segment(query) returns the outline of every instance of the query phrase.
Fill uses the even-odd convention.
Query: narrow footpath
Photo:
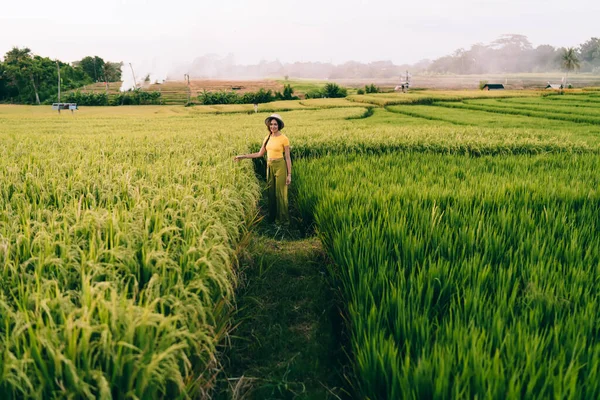
[[[222,363],[224,369],[218,397],[230,399],[344,399],[349,397],[343,387],[347,386],[344,376],[344,355],[340,345],[340,336],[342,321],[326,276],[327,259],[319,239],[315,237],[306,237],[292,224],[291,228],[284,228],[269,224],[264,219],[254,227],[246,250],[239,259],[240,283],[236,296],[237,302],[237,312],[234,317],[235,328],[232,334],[230,347],[225,351]],[[261,210],[266,206],[262,200]]]

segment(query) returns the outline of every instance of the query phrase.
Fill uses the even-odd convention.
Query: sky
[[[416,1],[394,0],[251,0],[189,0],[148,0],[60,1],[23,0],[6,2],[0,9],[0,57],[14,46],[30,48],[34,54],[71,62],[89,55],[97,55],[108,61],[131,62],[161,68],[189,63],[196,57],[207,54],[223,56],[233,54],[236,64],[255,64],[262,60],[287,62],[304,61],[318,61],[339,64],[349,61],[369,62],[389,59],[396,64],[411,64],[423,59],[435,59],[476,43],[488,44],[503,34],[524,34],[535,45],[548,44],[558,47],[576,46],[591,38],[600,36],[600,25],[597,21],[600,10],[600,0],[429,0]]]

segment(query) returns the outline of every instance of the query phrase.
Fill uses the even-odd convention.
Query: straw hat
[[[283,129],[284,127],[284,123],[279,114],[274,113],[265,119],[265,123],[268,127],[272,119],[276,119],[278,121],[279,125],[279,130]]]

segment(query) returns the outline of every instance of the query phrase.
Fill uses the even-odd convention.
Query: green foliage
[[[306,90],[305,97],[307,99],[315,99],[324,97],[322,93],[321,89],[316,89],[314,88],[307,91]]]
[[[482,90],[484,89],[485,85],[489,84],[487,80],[480,80],[479,83],[479,89]]]
[[[86,56],[76,64],[95,82],[105,81],[104,70],[105,61],[101,57],[95,56]]]
[[[110,74],[111,79],[120,80],[120,63],[106,63],[98,57],[87,57],[73,65],[32,54],[30,48],[19,48],[15,47],[6,53],[4,61],[0,63],[0,102],[33,104],[46,103],[56,101],[58,90],[58,82],[57,61],[60,69],[61,84],[61,92],[72,90],[91,83],[95,80],[95,75],[100,74],[98,79],[104,79]],[[94,72],[94,59],[101,69]]]
[[[357,89],[357,94],[359,95],[363,95],[365,94],[365,90],[361,88]]]
[[[533,397],[552,397],[558,388],[576,399],[600,396],[600,384],[588,385],[600,371],[600,348],[594,339],[600,316],[594,309],[600,289],[596,266],[600,261],[600,246],[594,238],[600,219],[596,155],[555,155],[470,158],[472,157],[405,153],[367,159],[361,156],[348,155],[295,163],[300,207],[313,214],[324,244],[338,267],[331,270],[335,285],[343,291],[350,321],[353,359],[361,398],[445,398],[460,390],[469,399],[495,392],[497,398],[510,398],[529,391]],[[577,351],[575,359],[566,355]]]
[[[329,98],[337,98],[346,97],[347,95],[347,89],[340,87],[338,84],[334,83],[328,83],[322,88],[321,92],[324,97]]]
[[[265,90],[264,88],[260,88],[257,92],[247,92],[242,95],[237,104],[256,104],[267,103],[275,100],[276,97],[271,90]]]
[[[268,90],[261,88],[256,92],[247,92],[242,95],[232,91],[221,91],[211,92],[204,90],[198,97],[200,104],[206,105],[229,104],[258,104],[271,102],[275,100],[296,100],[299,98],[293,95],[293,88],[289,85],[284,85],[283,93],[278,93],[274,94],[270,89]]]
[[[575,48],[572,47],[564,49],[561,55],[561,59],[562,65],[565,70],[569,72],[579,68],[580,64]]]
[[[77,91],[73,91],[75,92],[70,92],[61,97],[62,102],[76,103],[80,106],[109,106],[109,96],[105,93],[83,92]]]
[[[297,100],[300,98],[298,97],[293,95],[294,91],[290,84],[285,84],[284,86],[283,93],[277,93],[276,95],[277,99],[282,100]]]
[[[205,90],[197,97],[201,104],[207,105],[224,104],[238,104],[240,100],[239,95],[232,91],[228,92],[226,91],[222,91],[210,92]]]
[[[138,90],[123,92],[116,95],[109,95],[103,92],[85,92],[75,91],[67,93],[61,100],[65,102],[69,102],[76,103],[81,106],[109,106],[132,105],[157,105],[162,104],[161,92],[157,91],[149,92]]]
[[[325,86],[319,89],[312,89],[306,92],[304,96],[308,99],[321,98],[341,98],[347,96],[347,89],[341,87],[335,83],[327,83]]]
[[[380,93],[380,88],[374,85],[375,84],[371,84],[369,85],[365,85],[364,92],[368,94],[373,93]]]
[[[0,127],[3,155],[0,159],[0,204],[2,208],[0,244],[0,399],[36,398],[120,399],[128,397],[142,399],[207,398],[212,383],[216,349],[226,333],[229,303],[232,299],[234,246],[241,240],[241,227],[254,215],[259,191],[249,166],[234,165],[222,148],[221,135],[213,135],[223,124],[213,119],[208,130],[186,118],[163,118],[139,108],[118,116],[105,108],[94,108],[61,122],[55,113],[29,107],[3,107]]]
[[[600,63],[600,39],[593,37],[592,38],[580,45],[579,53],[581,54],[581,60],[589,62],[596,62]]]
[[[136,90],[125,92],[120,93],[109,100],[109,105],[156,105],[162,104],[161,92],[157,91],[148,92],[137,89],[139,90]]]

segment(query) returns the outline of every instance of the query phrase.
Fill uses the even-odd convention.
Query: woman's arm
[[[285,153],[285,157],[287,170],[286,185],[291,185],[292,168],[290,152],[290,146],[285,146],[284,149]]]
[[[241,159],[249,159],[258,158],[262,157],[265,153],[265,145],[266,139],[259,151],[259,152],[248,154],[235,156],[233,161],[238,161]]]

